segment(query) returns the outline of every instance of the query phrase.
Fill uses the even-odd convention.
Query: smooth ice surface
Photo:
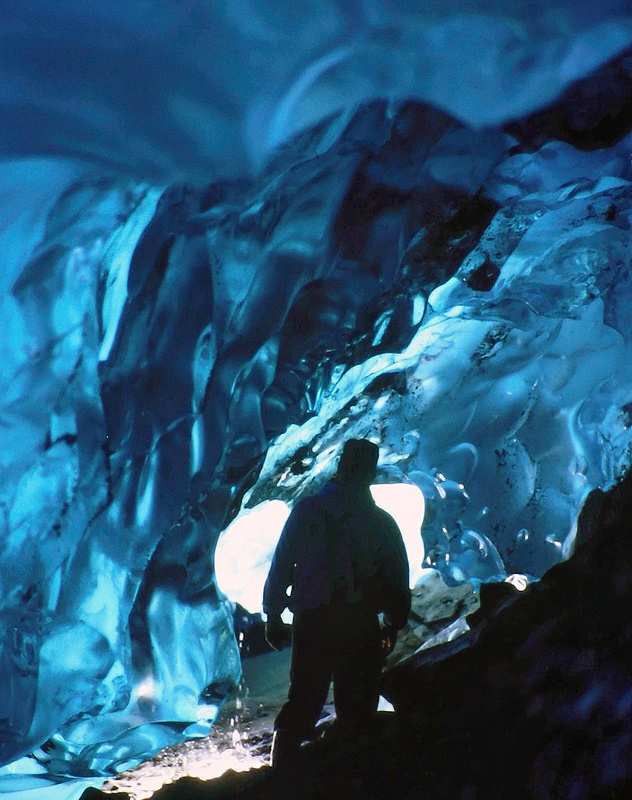
[[[380,486],[407,483],[424,493],[425,517],[414,570],[433,565],[449,583],[501,580],[513,572],[536,578],[572,551],[575,519],[589,489],[611,486],[630,464],[632,413],[630,227],[632,192],[631,138],[617,129],[629,98],[632,21],[626,3],[439,3],[294,3],[118,2],[99,4],[10,0],[2,7],[0,108],[0,367],[0,761],[9,765],[32,751],[32,789],[42,785],[38,774],[73,778],[114,773],[181,739],[204,735],[241,674],[230,603],[215,584],[214,549],[221,532],[244,509],[273,499],[291,503],[332,475],[345,436],[367,436],[380,444]]]

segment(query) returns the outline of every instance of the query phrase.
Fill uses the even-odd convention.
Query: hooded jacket
[[[282,531],[264,589],[263,608],[269,618],[279,615],[286,606],[293,611],[320,607],[330,602],[333,597],[348,603],[372,602],[375,611],[384,611],[388,622],[398,628],[404,626],[410,608],[409,567],[406,551],[398,526],[390,515],[375,504],[368,486],[351,481],[341,481],[334,479],[313,495],[300,501],[293,510]],[[286,591],[290,585],[292,589],[289,599]]]

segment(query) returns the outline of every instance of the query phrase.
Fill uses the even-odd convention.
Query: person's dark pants
[[[332,603],[322,607],[295,612],[292,633],[292,656],[288,699],[275,720],[275,728],[299,739],[308,737],[312,732],[326,701],[330,683],[333,678],[336,715],[341,723],[366,724],[376,712],[379,696],[378,689],[381,670],[381,637],[378,617],[361,604]]]

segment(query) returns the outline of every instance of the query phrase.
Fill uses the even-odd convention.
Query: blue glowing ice
[[[3,7],[0,149],[0,314],[0,527],[0,762],[0,792],[39,791],[51,776],[98,780],[180,740],[204,735],[241,675],[230,602],[215,585],[214,549],[220,533],[241,510],[275,498],[290,503],[331,474],[343,438],[368,435],[380,443],[380,482],[414,484],[424,492],[424,559],[450,583],[498,580],[515,571],[536,578],[572,551],[575,519],[589,489],[614,483],[632,460],[632,280],[629,274],[632,207],[632,137],[624,134],[579,150],[575,145],[599,91],[563,106],[563,126],[535,113],[632,44],[632,18],[615,2],[508,6],[500,0],[446,11],[443,4],[308,2],[289,5],[243,0],[228,4],[154,2],[148,31],[145,3],[114,0],[104,9],[73,1],[12,0]],[[630,84],[630,60],[623,55],[591,80],[602,89]]]

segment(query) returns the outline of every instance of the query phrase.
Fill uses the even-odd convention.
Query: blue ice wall
[[[425,554],[449,582],[496,580],[515,570],[537,577],[572,551],[573,525],[587,491],[614,482],[629,467],[632,411],[630,264],[631,139],[626,132],[632,22],[623,4],[515,5],[432,5],[374,3],[282,4],[151,3],[139,3],[91,4],[18,2],[3,8],[0,197],[1,274],[0,551],[0,758],[7,764],[32,751],[35,756],[0,772],[0,792],[66,777],[111,774],[176,741],[205,733],[240,674],[229,603],[218,591],[213,578],[213,543],[243,502],[297,497],[331,473],[343,438],[370,435],[381,445],[381,480],[414,481],[426,494]]]

